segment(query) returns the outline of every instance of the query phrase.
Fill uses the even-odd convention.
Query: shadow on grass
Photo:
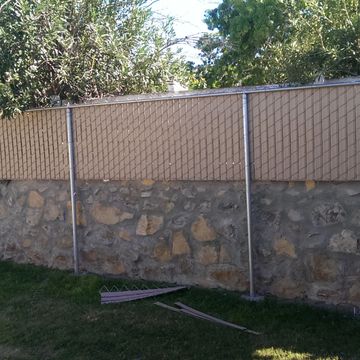
[[[26,265],[18,265],[0,261],[0,359],[191,359],[360,359],[360,321],[339,313],[316,309],[303,305],[282,304],[268,299],[260,303],[251,303],[241,300],[238,293],[195,288],[155,298],[124,304],[100,305],[99,289],[102,285],[123,287],[142,286],[142,282],[107,279],[94,275],[75,277],[67,272],[52,270]],[[170,304],[180,301],[197,309],[263,333],[259,336],[250,335],[239,331],[181,315],[152,305],[157,300]]]

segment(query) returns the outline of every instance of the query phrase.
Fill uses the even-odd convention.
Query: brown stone
[[[317,291],[316,296],[325,300],[331,299],[337,299],[339,294],[338,293],[337,291],[328,289],[321,289]]]
[[[229,253],[224,245],[221,245],[220,249],[219,262],[222,263],[229,263],[231,260],[230,254]]]
[[[162,275],[160,267],[159,267],[157,263],[156,267],[144,267],[141,272],[141,278],[144,279],[152,280],[156,279],[160,279]]]
[[[95,262],[97,258],[97,252],[95,250],[91,250],[89,251],[83,251],[82,254],[82,258],[87,262]]]
[[[142,236],[152,235],[159,231],[161,228],[163,224],[163,220],[164,220],[162,216],[150,215],[142,215],[139,220],[137,225],[136,234]]]
[[[52,267],[54,267],[62,270],[67,269],[69,269],[72,265],[72,259],[68,257],[66,257],[62,255],[57,255],[59,256],[56,256],[53,262]]]
[[[179,255],[190,254],[190,248],[186,239],[182,231],[178,231],[173,234],[172,241],[172,254],[175,255]]]
[[[86,226],[87,223],[86,218],[82,204],[80,201],[77,201],[76,204],[76,219],[77,225],[82,226]],[[71,201],[68,201],[67,204],[67,222],[71,224],[72,224],[72,206]]]
[[[56,199],[56,200],[60,202],[64,201],[68,198],[68,194],[67,191],[59,191],[57,196]]]
[[[169,247],[166,243],[165,241],[162,241],[156,245],[154,251],[154,257],[161,262],[168,262],[172,259]]]
[[[59,255],[54,259],[60,261],[61,262],[65,262],[66,261],[66,257],[62,255]]]
[[[27,253],[29,261],[32,263],[36,265],[43,265],[47,264],[47,263],[43,255],[43,254],[40,253],[36,251],[28,251]]]
[[[6,218],[6,217],[8,213],[8,211],[4,204],[0,203],[0,219],[2,219]]]
[[[26,211],[25,220],[27,224],[31,226],[35,226],[39,224],[42,216],[42,210],[34,208],[28,208]]]
[[[129,231],[125,229],[121,229],[119,232],[119,236],[122,240],[131,241],[132,239],[132,238]]]
[[[359,283],[355,283],[350,289],[349,294],[349,301],[353,304],[360,305],[360,285]]]
[[[64,237],[66,238],[63,238],[57,241],[57,246],[58,244],[59,248],[65,249],[70,248],[73,246],[73,242],[72,238],[68,237]]]
[[[358,238],[354,233],[353,231],[349,230],[343,230],[340,234],[336,234],[332,236],[330,240],[329,249],[335,252],[349,253],[360,254],[360,250],[358,247]]]
[[[41,248],[44,249],[49,245],[49,237],[47,236],[40,236],[36,241],[37,245],[40,245]]]
[[[99,203],[95,203],[91,210],[91,214],[94,219],[99,223],[107,225],[113,225],[126,220],[131,219],[132,219],[134,215],[133,214],[128,212],[124,212],[117,208],[104,206]]]
[[[209,225],[207,221],[203,216],[199,216],[196,221],[192,224],[191,229],[193,235],[196,240],[201,241],[211,241],[216,239],[216,231]]]
[[[66,261],[66,257],[62,255],[58,255],[57,257],[56,255],[55,262],[65,263]]]
[[[23,240],[21,244],[23,248],[30,248],[32,244],[32,240],[30,239],[27,239]]]
[[[44,219],[47,221],[54,221],[60,218],[60,210],[58,206],[51,200],[50,200],[45,207],[44,214]]]
[[[19,250],[16,244],[12,243],[8,244],[7,243],[6,249],[7,253],[8,251],[11,252],[17,251]]]
[[[246,276],[243,272],[236,268],[226,268],[222,269],[216,270],[210,273],[211,278],[215,279],[221,286],[227,289],[242,291],[246,290],[248,286],[248,282]]]
[[[274,249],[277,255],[284,255],[292,258],[296,258],[296,254],[294,245],[285,238],[281,238],[277,240],[276,240],[274,244]]]
[[[27,196],[23,195],[19,197],[16,202],[19,207],[23,207],[25,205],[26,201],[26,197]]]
[[[81,202],[79,201],[77,201],[76,204],[76,211],[77,217],[76,219],[77,225],[84,226],[88,225],[87,224],[86,218],[85,214],[84,209]]]
[[[28,196],[28,206],[32,208],[41,208],[44,206],[45,202],[44,198],[36,191],[30,191],[29,195]]]
[[[316,186],[316,184],[314,180],[308,180],[305,182],[306,190],[309,191],[313,190]]]
[[[144,179],[142,182],[142,184],[146,186],[150,186],[154,185],[155,181],[151,179]]]
[[[104,272],[108,274],[116,275],[120,275],[126,273],[125,265],[120,261],[119,260],[114,258],[110,258],[109,261],[106,261],[105,259],[104,268]]]
[[[201,247],[197,254],[197,259],[201,265],[207,265],[214,264],[218,262],[218,253],[216,247],[212,246],[208,245],[210,246],[205,246]]]
[[[310,260],[310,269],[312,272],[312,276],[314,280],[319,281],[329,281],[331,282],[336,280],[341,270],[340,267],[342,266],[334,259],[332,259],[325,255],[313,255]]]
[[[194,269],[194,264],[193,259],[191,259],[188,257],[182,257],[178,259],[178,266],[181,275],[186,275],[193,276],[195,270]]]
[[[174,209],[175,205],[173,202],[166,202],[165,207],[165,213],[169,213],[170,212]]]
[[[280,278],[273,283],[270,288],[270,293],[274,295],[279,297],[288,299],[301,298],[304,296],[304,286],[296,282],[295,281],[288,277],[283,277],[285,278]]]

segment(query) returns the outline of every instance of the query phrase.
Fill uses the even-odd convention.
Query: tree
[[[210,30],[218,30],[215,34],[203,36],[197,45],[202,51],[203,64],[196,68],[198,81],[204,81],[208,87],[219,87],[243,84],[248,85],[291,82],[302,83],[313,81],[319,74],[329,78],[360,75],[360,0],[224,0],[217,8],[207,12],[205,20]]]
[[[0,7],[0,109],[3,116],[10,116],[17,112],[31,107],[48,106],[53,98],[68,99],[75,102],[86,98],[158,91],[164,90],[168,79],[175,78],[181,81],[187,78],[186,70],[182,60],[169,47],[174,37],[171,21],[160,22],[153,17],[148,0],[13,0],[4,2]]]

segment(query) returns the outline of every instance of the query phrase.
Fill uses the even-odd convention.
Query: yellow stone
[[[284,278],[281,277],[273,283],[272,284],[270,288],[270,293],[276,296],[283,297],[281,298],[291,299],[303,297],[304,290],[304,286],[301,284],[296,283],[294,280],[288,277],[284,277]]]
[[[123,263],[117,263],[119,264],[114,264],[112,270],[114,274],[122,274],[126,272],[126,271],[125,267]]]
[[[126,220],[131,219],[132,219],[134,215],[132,213],[124,212],[117,208],[113,207],[108,207],[104,206],[99,203],[95,203],[91,210],[91,214],[94,219],[99,223],[107,225],[113,225]]]
[[[358,284],[354,284],[350,289],[349,293],[350,297],[350,301],[354,304],[360,305],[360,285]]]
[[[175,205],[173,202],[166,202],[165,207],[165,213],[169,213],[170,212],[174,209]]]
[[[73,242],[72,238],[68,237],[64,238],[63,238],[58,241],[58,246],[61,248],[71,248],[73,246]]]
[[[171,259],[171,255],[170,250],[167,244],[163,241],[162,241],[156,245],[154,251],[154,257],[161,262],[169,262]]]
[[[60,217],[60,210],[58,206],[51,200],[47,202],[44,213],[44,219],[47,221],[54,221]]]
[[[23,195],[15,202],[21,207],[23,207],[26,201],[26,197],[27,196]]]
[[[69,258],[62,255],[57,255],[59,256],[56,256],[52,265],[52,267],[57,268],[63,270],[70,268],[71,268],[71,261]]]
[[[209,225],[207,221],[203,216],[199,216],[196,221],[192,224],[191,229],[193,235],[196,240],[201,241],[211,241],[216,239],[216,231]]]
[[[227,263],[231,261],[231,258],[225,246],[223,244],[220,249],[219,262],[222,263]]]
[[[313,190],[316,186],[316,184],[314,180],[307,180],[305,183],[307,191]]]
[[[86,262],[95,262],[97,259],[97,251],[95,250],[88,250],[90,251],[86,251],[82,252],[82,259]]]
[[[76,219],[77,225],[81,226],[85,226],[87,223],[85,215],[83,209],[83,207],[80,201],[77,201],[76,204]],[[72,224],[72,217],[71,213],[72,209],[72,205],[71,201],[68,201],[67,204],[67,211],[68,209],[67,215],[68,223]]]
[[[274,245],[274,249],[277,255],[284,255],[289,257],[296,258],[296,254],[294,245],[285,238],[281,238],[281,239],[276,240]]]
[[[32,243],[33,242],[29,239],[25,239],[22,243],[22,247],[24,248],[28,248],[31,247]]]
[[[2,219],[6,218],[8,211],[4,204],[1,204],[0,202],[0,219]]]
[[[132,239],[130,234],[128,230],[124,229],[121,229],[119,232],[119,237],[124,240],[129,241],[133,240]]]
[[[238,290],[243,291],[248,288],[248,283],[246,275],[238,269],[234,268],[225,268],[219,269],[211,272],[211,277],[221,284],[222,287],[233,290]]]
[[[142,179],[142,184],[146,186],[152,186],[155,182],[154,180],[150,179],[144,179],[143,181]]]
[[[120,275],[125,273],[126,271],[124,264],[120,261],[116,261],[113,259],[109,259],[109,261],[104,263],[104,272],[108,274],[116,275]]]
[[[203,246],[199,251],[197,254],[197,259],[201,265],[208,265],[217,263],[218,261],[218,254],[216,248],[213,246]]]
[[[30,191],[28,198],[28,203],[29,207],[34,208],[42,208],[44,205],[45,201],[43,197],[36,191]]]
[[[150,215],[142,215],[139,220],[138,224],[137,225],[136,234],[139,235],[143,236],[152,235],[159,231],[163,224],[163,222],[164,218],[162,216]]]
[[[177,231],[179,232],[175,232],[172,239],[173,243],[172,244],[172,254],[175,255],[180,255],[189,254],[190,252],[190,248],[186,239],[182,231]]]

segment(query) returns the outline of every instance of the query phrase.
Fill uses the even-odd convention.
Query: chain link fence
[[[150,178],[156,180],[216,180],[235,181],[244,179],[244,163],[241,89],[235,93],[182,96],[166,99],[162,98],[105,104],[82,105],[73,107],[77,177],[84,180],[134,180]],[[299,181],[311,179],[321,181],[351,181],[360,179],[360,85],[348,85],[260,91],[249,94],[249,107],[252,171],[253,180],[261,181]],[[68,165],[66,137],[66,111],[62,107],[27,112],[10,121],[0,121],[0,178],[21,180],[68,179]]]
[[[257,180],[263,180],[292,181],[309,179],[327,181],[351,181],[360,179],[360,86],[343,86],[335,87],[314,88],[273,92],[257,93],[250,95],[250,118],[252,142],[253,177]]]

